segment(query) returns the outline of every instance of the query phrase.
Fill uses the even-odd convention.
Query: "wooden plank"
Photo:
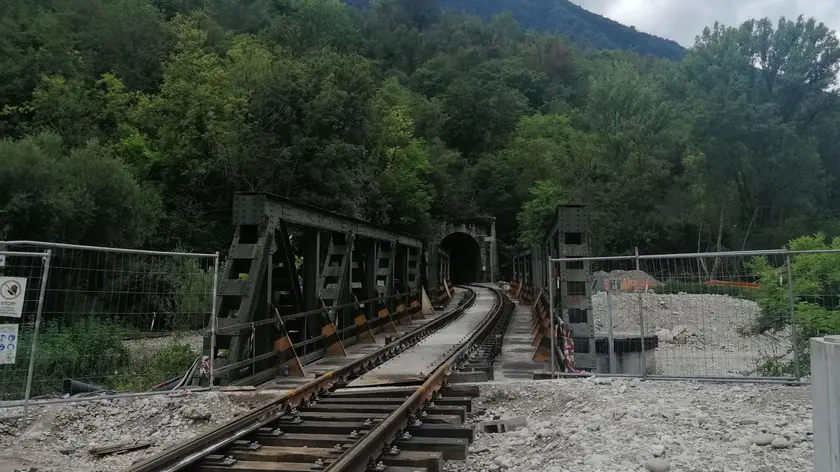
[[[452,438],[463,438],[472,443],[474,439],[474,429],[460,425],[448,424],[433,424],[425,423],[420,426],[411,426],[406,429],[412,436],[425,437]]]
[[[265,445],[256,450],[251,450],[232,448],[226,454],[239,460],[248,461],[279,462],[312,463],[319,459],[324,460],[334,459],[338,457],[342,451],[337,451],[330,448],[304,447],[265,446]]]
[[[420,418],[423,423],[432,424],[447,424],[460,425],[462,422],[461,417],[457,415],[427,415]]]
[[[276,462],[263,462],[237,461],[231,465],[225,465],[209,464],[203,463],[199,466],[198,470],[202,472],[227,472],[231,471],[250,472],[256,472],[269,470],[275,472],[312,472],[312,463]]]
[[[113,454],[120,454],[131,451],[147,448],[151,446],[152,442],[141,442],[143,443],[129,444],[121,444],[107,445],[105,446],[92,448],[89,452],[95,456],[103,456]]]
[[[363,422],[368,419],[373,420],[384,420],[391,412],[368,413],[344,412],[335,412],[301,411],[298,416],[305,421],[309,420],[318,421],[327,421],[340,422],[344,421],[351,422]]]
[[[286,433],[279,435],[275,435],[268,433],[258,433],[255,437],[256,441],[265,446],[300,447],[327,448],[333,448],[336,444],[345,445],[349,445],[354,443],[363,437],[361,434],[355,437],[345,434],[319,434],[297,433]]]
[[[340,389],[329,393],[325,398],[351,397],[358,398],[391,398],[395,397],[402,398],[407,398],[413,394],[417,390],[418,386],[404,386],[397,387],[349,388]]]
[[[427,468],[411,467],[387,466],[382,470],[378,470],[370,469],[366,472],[427,472]]]
[[[273,425],[285,432],[292,433],[322,434],[348,434],[354,431],[363,432],[371,429],[380,421],[375,421],[370,425],[366,425],[362,422],[343,422],[339,421],[335,422],[319,421],[305,421],[298,423],[282,423],[278,422]]]
[[[442,453],[438,452],[410,451],[402,451],[395,455],[385,454],[378,459],[386,465],[408,467],[420,467],[425,468],[430,472],[440,472],[443,468],[443,457]]]
[[[440,438],[412,437],[411,439],[405,440],[399,440],[394,443],[399,449],[409,451],[433,451],[443,453],[443,460],[465,460],[468,454],[469,440],[462,438]]]
[[[329,404],[332,405],[353,405],[357,404],[370,405],[400,405],[408,395],[404,397],[365,398],[357,398],[331,395],[318,400],[319,405]],[[434,401],[435,405],[440,406],[457,406],[466,408],[467,413],[472,411],[472,398],[468,397],[463,397],[447,396]]]
[[[480,390],[479,386],[475,385],[470,386],[466,385],[453,385],[443,389],[441,392],[444,398],[448,396],[463,397],[470,397],[475,398],[480,396]]]
[[[434,407],[426,407],[424,411],[429,415],[440,416],[457,416],[460,421],[458,422],[463,423],[466,419],[467,410],[464,406],[444,405],[440,405],[436,403]]]
[[[305,409],[306,412],[336,412],[359,413],[381,413],[388,414],[396,409],[401,403],[399,400],[391,404],[383,404],[375,405],[359,404],[319,403],[315,405],[307,406]]]

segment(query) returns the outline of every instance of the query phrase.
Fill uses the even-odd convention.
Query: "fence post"
[[[217,251],[214,258],[214,271],[213,286],[211,302],[211,329],[210,352],[209,381],[209,386],[212,390],[214,386],[215,362],[216,349],[217,315],[217,296],[218,284],[219,262],[219,252]]]
[[[551,378],[554,379],[556,371],[555,364],[555,332],[554,309],[555,294],[554,293],[556,285],[553,279],[554,279],[553,272],[554,274],[552,258],[548,257],[549,300],[550,333],[550,346],[551,352],[550,356],[551,362]]]
[[[614,341],[614,331],[613,326],[614,322],[612,301],[613,297],[612,293],[615,287],[619,287],[620,291],[620,282],[618,278],[614,280],[606,278],[607,284],[606,288],[607,302],[608,328],[608,350],[610,367],[609,368],[609,374],[617,374],[617,359],[615,354]]]
[[[840,385],[840,336],[834,335],[810,339],[811,350],[813,421],[815,470],[821,472],[840,472],[840,411],[838,403],[838,385]]]
[[[798,342],[796,322],[794,296],[792,271],[791,254],[788,248],[785,255],[785,262],[787,274],[787,279],[789,303],[789,311],[791,326],[791,338],[794,360],[794,373],[797,380],[801,379],[800,362],[798,348]]]
[[[39,296],[35,324],[33,332],[32,343],[30,351],[30,356],[24,398],[24,409],[23,414],[25,418],[28,414],[28,410],[35,364],[36,345],[39,329],[41,323],[46,287],[50,266],[51,254],[51,250],[46,250],[43,260],[43,270],[39,292]]]
[[[643,296],[641,291],[636,287],[634,287],[638,294],[640,329],[641,353],[642,378],[647,379],[647,365],[645,339],[645,330],[643,302]],[[638,277],[641,272],[640,265],[640,259],[638,247],[634,247],[635,259],[635,265]]]

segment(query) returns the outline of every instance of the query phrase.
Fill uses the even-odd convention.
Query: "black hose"
[[[71,379],[63,379],[63,393],[71,395],[82,393],[91,393],[100,392],[106,390],[105,388],[84,382]]]

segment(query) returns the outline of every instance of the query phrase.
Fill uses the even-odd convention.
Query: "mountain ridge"
[[[488,20],[495,15],[508,11],[512,13],[522,27],[529,29],[563,34],[578,42],[584,43],[599,49],[622,50],[631,50],[643,55],[649,55],[677,61],[685,55],[686,49],[674,41],[639,31],[633,27],[625,25],[590,11],[568,0],[437,0],[439,8],[466,12]],[[359,8],[366,8],[370,0],[342,0],[349,5]]]

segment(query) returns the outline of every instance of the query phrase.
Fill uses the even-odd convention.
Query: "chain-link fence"
[[[840,333],[840,250],[801,251],[777,250],[687,254],[571,258],[554,260],[559,288],[564,282],[564,273],[578,273],[585,268],[589,286],[568,282],[567,293],[591,297],[591,322],[599,372],[673,378],[718,379],[746,379],[771,378],[779,380],[800,379],[809,375],[809,337]],[[586,349],[586,339],[575,334],[575,350]],[[564,310],[567,323],[579,323],[583,320],[569,319],[569,310]],[[572,319],[579,312],[571,310]]]
[[[149,391],[188,387],[188,379],[210,376],[212,367],[202,355],[205,336],[212,332],[219,255],[147,251],[22,241],[0,243],[0,247],[8,256],[4,275],[33,277],[36,270],[31,259],[26,265],[10,264],[23,251],[51,251],[51,258],[43,298],[43,307],[37,343],[32,361],[31,398],[37,400]],[[8,376],[0,376],[0,391],[19,391],[20,375],[17,369]],[[33,321],[25,316],[21,329],[25,332]]]
[[[50,258],[50,252],[10,252],[0,251],[0,406],[24,404],[23,415],[30,395],[33,367],[32,351],[36,344],[39,324],[41,319],[45,285],[47,281]],[[0,417],[16,416],[20,414],[19,409],[2,408],[0,412]]]

